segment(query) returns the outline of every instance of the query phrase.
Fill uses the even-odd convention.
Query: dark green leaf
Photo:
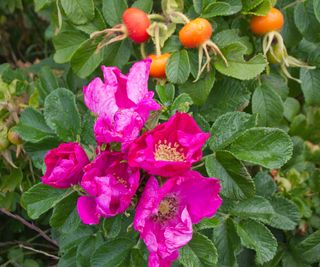
[[[14,129],[21,137],[24,141],[35,143],[39,142],[49,137],[54,137],[55,135],[52,129],[48,127],[42,114],[38,111],[32,108],[26,108],[21,114],[20,122],[19,123]]]
[[[254,178],[255,185],[256,189],[256,194],[263,197],[270,197],[276,191],[277,187],[271,176],[269,175],[267,171],[262,171],[264,172],[259,172]]]
[[[319,106],[320,104],[320,70],[308,70],[301,68],[300,75],[302,83],[301,86],[305,99],[305,100],[308,105],[312,105]]]
[[[122,22],[122,16],[125,10],[128,6],[127,7],[127,2],[124,0],[105,0],[103,1],[102,12],[103,14],[105,19],[110,26],[113,26]]]
[[[280,168],[283,165],[291,158],[292,154],[293,147],[292,142],[289,136],[283,131],[279,129],[269,128],[252,128],[247,130],[241,135],[233,142],[228,150],[237,158],[254,164],[258,164],[267,168],[274,169]]]
[[[255,186],[253,181],[250,175],[244,165],[233,156],[230,152],[224,151],[218,151],[214,154],[217,156],[211,156],[206,159],[205,164],[208,175],[212,177],[218,177],[222,181],[222,185],[221,194],[226,197],[232,199],[243,199],[252,197],[255,193]]]
[[[218,252],[218,266],[237,267],[236,254],[240,247],[240,240],[237,234],[233,223],[231,219],[227,219],[221,223],[217,227],[213,229],[213,235],[214,243],[216,244]]]
[[[275,255],[277,251],[277,242],[275,238],[269,230],[262,224],[258,222],[249,220],[251,221],[245,221],[240,223],[236,225],[237,232],[240,238],[243,245],[248,248],[256,251],[256,259],[259,264],[262,264],[271,260]]]
[[[81,125],[80,116],[75,100],[75,96],[72,92],[64,88],[60,88],[55,90],[45,99],[44,112],[45,119],[47,123],[57,134],[62,140],[67,141],[76,141],[81,131]]]
[[[218,258],[217,251],[216,247],[214,245],[211,240],[210,240],[205,236],[198,233],[194,233],[191,241],[185,246],[180,250],[180,256],[179,260],[182,265],[186,267],[195,267],[193,266],[202,267],[209,267],[216,266]]]
[[[184,93],[186,93],[190,95],[195,105],[203,105],[207,99],[210,93],[215,81],[215,71],[210,71],[200,79],[196,82],[192,82],[188,81],[183,84],[179,86],[179,92]]]
[[[95,251],[91,259],[91,266],[94,267],[104,267],[115,266],[115,267],[122,263],[129,254],[130,253],[130,249],[132,248],[134,244],[132,240],[123,238],[118,238],[118,239],[104,243]]]
[[[150,13],[152,10],[153,4],[153,0],[138,0],[133,3],[132,7],[138,8],[142,10],[147,13]]]
[[[246,113],[242,112],[228,112],[218,118],[212,126],[211,131],[211,137],[209,140],[209,144],[210,148],[214,151],[221,149],[231,144],[241,133],[247,129],[254,127],[256,124],[256,117]]]
[[[38,217],[53,207],[67,196],[69,195],[70,191],[66,190],[59,190],[40,183],[35,185],[22,195],[22,203],[24,207],[25,207],[30,218],[35,219],[40,218]]]
[[[184,93],[182,93],[175,99],[171,107],[172,112],[173,114],[177,111],[184,112],[188,112],[190,105],[194,104],[191,98],[188,94]]]
[[[280,96],[272,89],[262,85],[257,88],[253,94],[252,99],[252,112],[258,114],[259,114],[259,125],[264,126],[273,126],[278,124],[281,120],[283,116],[284,108],[283,103]]]
[[[0,192],[6,193],[7,192],[13,192],[20,184],[22,182],[23,176],[21,169],[13,169],[9,175],[1,175],[0,184]]]
[[[189,58],[188,54],[186,50],[180,50],[182,51],[175,52],[171,55],[167,63],[166,68],[166,75],[169,81],[173,83],[177,83],[180,84],[186,82],[189,76],[190,72],[190,67]]]
[[[68,18],[75,24],[84,24],[93,19],[95,14],[94,9],[94,4],[93,0],[60,0],[60,2]]]

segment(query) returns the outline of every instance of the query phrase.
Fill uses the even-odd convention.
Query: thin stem
[[[189,23],[190,21],[190,20],[187,16],[180,12],[172,12],[168,15],[171,17],[171,16],[175,16],[181,18],[185,24]]]
[[[149,14],[148,16],[149,20],[156,20],[165,21],[165,19],[162,15],[158,14]]]
[[[9,217],[10,217],[20,222],[29,228],[37,232],[45,239],[49,242],[53,244],[58,247],[58,243],[50,238],[45,232],[36,226],[30,223],[21,217],[17,215],[13,214],[12,213],[8,211],[3,208],[0,208],[0,212],[1,212]]]
[[[159,37],[160,33],[159,31],[159,27],[157,24],[155,27],[155,38],[156,54],[158,56],[162,55],[161,54],[160,40]]]
[[[35,252],[41,254],[45,255],[54,259],[59,260],[59,257],[56,256],[48,253],[44,251],[32,248],[33,247],[26,246],[22,244],[20,244],[19,247],[22,248]]]
[[[285,9],[295,6],[297,4],[305,2],[307,0],[298,0],[289,4],[282,8]]]
[[[140,52],[143,59],[145,59],[147,57],[145,49],[145,43],[141,43],[140,48]]]

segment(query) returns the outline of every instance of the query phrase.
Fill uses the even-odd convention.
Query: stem
[[[49,242],[53,244],[58,247],[58,243],[50,238],[45,232],[36,226],[30,223],[21,217],[17,215],[13,214],[12,213],[8,211],[3,208],[0,208],[0,212],[1,212],[9,217],[10,217],[20,222],[29,228],[37,232],[45,239]]]
[[[305,2],[307,0],[298,0],[285,6],[283,9],[286,9],[292,7],[297,4]]]
[[[55,259],[58,260],[59,260],[59,257],[56,256],[48,253],[44,251],[32,248],[33,247],[26,246],[22,244],[20,244],[19,247],[22,248],[32,251],[37,253],[42,254]]]
[[[165,21],[165,19],[162,15],[158,14],[152,14],[148,15],[149,20],[156,20]]]
[[[155,41],[156,51],[156,55],[159,56],[161,55],[161,50],[160,46],[159,33],[160,35],[159,31],[159,27],[157,24],[155,27]]]
[[[140,48],[140,52],[143,59],[145,59],[147,57],[145,49],[145,43],[141,43]]]
[[[169,17],[174,16],[181,18],[185,24],[189,23],[190,21],[190,19],[182,13],[180,12],[174,12],[176,11],[172,12],[169,14]]]

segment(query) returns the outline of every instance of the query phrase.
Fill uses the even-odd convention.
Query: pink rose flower
[[[99,117],[94,128],[95,135],[98,143],[121,142],[128,143],[135,139],[138,135],[144,124],[148,119],[150,111],[159,109],[160,105],[153,100],[154,93],[148,90],[148,81],[151,59],[145,59],[134,64],[130,70],[127,76],[121,73],[119,69],[115,67],[108,67],[102,66],[104,81],[97,77],[92,81],[83,89],[84,95],[84,100],[87,107]]]
[[[205,217],[212,217],[223,202],[219,196],[220,188],[219,180],[212,178],[206,178],[196,171],[189,171],[181,175],[173,177],[167,180],[161,188],[155,177],[150,177],[138,204],[134,220],[134,229],[139,232],[147,247],[150,253],[149,260],[149,267],[159,267],[170,266],[170,263],[178,258],[179,254],[178,250],[189,242],[192,238],[192,224],[197,223]]]
[[[101,153],[93,162],[86,166],[84,175],[81,182],[81,186],[85,189],[89,196],[84,196],[79,198],[77,205],[79,215],[84,224],[94,224],[99,223],[100,215],[107,218],[123,212],[127,209],[139,185],[140,174],[139,169],[129,167],[126,160],[125,154],[120,152],[111,152],[107,151]]]
[[[207,133],[204,133],[199,127],[191,116],[185,113],[177,113],[166,122],[157,126],[152,130],[145,133],[132,143],[129,148],[129,164],[130,166],[143,168],[151,174],[156,175],[160,175],[166,177],[176,175],[185,172],[191,168],[192,163],[199,161],[202,156],[202,147],[211,134]]]
[[[41,179],[43,183],[56,188],[67,188],[71,186],[79,183],[83,175],[83,168],[90,162],[85,152],[82,148],[78,143],[63,143],[56,148],[49,151],[48,152],[45,157],[44,162],[46,166],[46,170],[44,175]]]

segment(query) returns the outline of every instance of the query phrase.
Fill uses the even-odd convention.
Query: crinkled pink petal
[[[118,142],[129,143],[133,141],[139,134],[142,128],[144,123],[142,119],[139,114],[134,111],[129,109],[124,109],[126,110],[121,110],[115,114],[114,121],[115,122],[111,123],[107,120],[103,118],[98,118],[96,122],[94,127],[94,131],[96,139],[99,144],[103,143]]]
[[[98,212],[97,212],[95,199],[92,197],[84,196],[82,196],[78,198],[77,205],[77,210],[80,218],[83,223],[86,224],[92,225],[93,224],[98,224],[100,219],[100,216]]]
[[[222,200],[219,195],[219,193],[221,188],[219,180],[212,178],[203,177],[200,173],[191,170],[175,178],[177,182],[176,183],[175,187],[170,190],[177,192],[180,197],[182,205],[186,205],[191,218],[193,223],[197,223],[205,217],[209,218],[213,216],[221,205],[222,204]]]
[[[114,115],[119,108],[116,103],[115,93],[117,89],[116,85],[108,85],[104,84],[100,78],[96,78],[90,82],[89,85],[83,88],[84,97],[84,101],[86,105],[91,111],[99,116],[102,116],[112,121]]]
[[[134,64],[131,68],[128,75],[127,87],[127,91],[128,97],[131,100],[136,104],[143,100],[148,91],[148,83],[149,73],[150,69],[151,59],[147,58],[149,59],[142,60]]]

